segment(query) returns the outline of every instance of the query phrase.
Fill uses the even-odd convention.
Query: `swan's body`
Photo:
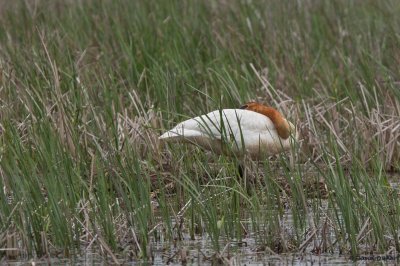
[[[228,154],[232,151],[236,156],[241,156],[248,153],[252,159],[257,159],[284,151],[290,149],[291,138],[289,136],[292,131],[294,131],[294,126],[280,115],[276,110],[271,108],[275,116],[261,113],[247,105],[243,107],[249,110],[239,109],[228,109],[218,110],[181,122],[177,126],[161,135],[159,139],[170,142],[187,142],[192,143],[218,154]],[[285,130],[279,130],[279,122]]]

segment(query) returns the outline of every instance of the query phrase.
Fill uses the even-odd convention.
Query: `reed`
[[[395,1],[298,1],[294,2],[220,1],[62,1],[6,1],[0,6],[0,233],[0,261],[58,256],[73,257],[91,250],[116,263],[131,260],[153,261],[159,242],[168,250],[181,249],[169,258],[186,260],[185,243],[205,238],[216,256],[203,258],[228,263],[241,249],[238,243],[253,241],[252,249],[276,256],[282,253],[339,253],[356,258],[359,254],[400,252],[398,180],[392,180],[391,175],[400,171],[400,128],[399,51],[400,5]],[[297,125],[301,138],[290,153],[274,156],[258,163],[245,160],[246,178],[239,180],[237,170],[238,159],[210,154],[192,146],[159,144],[157,137],[163,130],[186,118],[223,108],[236,108],[250,100],[258,100],[277,108]]]

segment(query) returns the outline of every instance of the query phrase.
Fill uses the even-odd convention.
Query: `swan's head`
[[[249,102],[240,107],[240,109],[252,110],[253,111],[257,112],[257,110],[261,109],[259,108],[265,107],[265,106],[259,103],[255,102]]]

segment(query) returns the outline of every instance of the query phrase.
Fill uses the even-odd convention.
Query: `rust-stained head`
[[[247,103],[240,107],[240,109],[252,110],[253,109],[257,108],[257,106],[262,105],[260,106],[265,106],[261,104],[256,102],[247,102]]]
[[[287,121],[280,112],[275,109],[256,102],[249,102],[239,108],[253,111],[264,115],[271,119],[277,131],[279,136],[283,139],[287,139],[289,137],[292,130],[288,122]]]

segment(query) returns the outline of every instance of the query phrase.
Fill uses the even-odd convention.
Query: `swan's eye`
[[[241,105],[240,109],[247,109],[248,107],[248,105],[246,104],[242,106]]]

